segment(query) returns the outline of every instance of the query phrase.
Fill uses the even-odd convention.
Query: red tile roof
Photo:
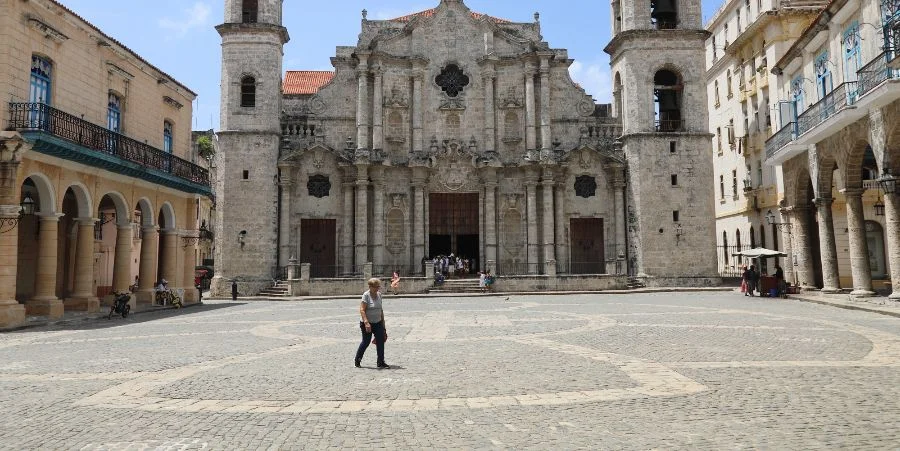
[[[330,71],[287,71],[285,77],[283,84],[283,94],[288,95],[303,95],[316,94],[320,89],[331,81],[335,74]]]
[[[399,22],[409,22],[415,18],[420,17],[429,18],[433,16],[435,12],[436,8],[432,8],[427,10],[412,14],[392,19],[389,20]],[[487,16],[491,20],[492,20],[496,23],[510,23],[508,20]],[[478,19],[486,15],[481,13],[471,12],[473,18]]]

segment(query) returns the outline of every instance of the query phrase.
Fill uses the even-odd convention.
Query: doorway
[[[431,193],[429,197],[429,257],[452,254],[470,260],[470,271],[475,272],[480,271],[479,201],[479,193]]]
[[[604,247],[604,224],[602,218],[572,218],[570,224],[571,241],[572,245],[571,254],[571,274],[606,274]]]
[[[316,278],[337,277],[336,256],[336,219],[301,219],[301,237],[300,263],[310,263],[310,276]]]

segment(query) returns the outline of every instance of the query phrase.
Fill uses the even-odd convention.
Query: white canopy
[[[787,255],[782,252],[763,248],[754,248],[752,249],[736,252],[731,255],[736,256],[742,256],[755,259],[761,258],[780,257],[787,257]]]

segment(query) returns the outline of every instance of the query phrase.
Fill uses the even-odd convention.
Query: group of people
[[[490,270],[484,271],[479,271],[479,286],[483,292],[486,291],[492,290],[495,279]]]
[[[158,281],[154,288],[156,305],[172,305],[176,307],[182,307],[182,299],[175,290],[169,288],[167,280],[163,278]]]
[[[741,290],[745,296],[753,297],[755,292],[763,294],[759,286],[761,275],[756,266],[751,264],[749,267],[743,266]],[[784,296],[786,287],[783,269],[775,262],[775,271],[773,275],[776,280],[776,291],[777,296]]]
[[[448,256],[444,255],[439,255],[433,259],[435,274],[440,274],[446,277],[456,276],[457,277],[463,277],[469,274],[471,269],[471,260],[468,258],[456,256],[452,253]]]

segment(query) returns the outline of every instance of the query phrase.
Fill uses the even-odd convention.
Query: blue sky
[[[223,0],[130,0],[113,2],[105,0],[60,0],[65,5],[199,94],[194,106],[194,129],[218,128],[220,64],[220,39],[213,27],[223,21]],[[611,97],[608,57],[602,50],[610,38],[610,13],[608,0],[467,0],[466,4],[473,10],[518,22],[532,22],[534,12],[540,12],[544,39],[553,47],[569,49],[569,57],[576,61],[571,70],[574,79],[599,101],[609,101]],[[356,45],[361,9],[368,9],[370,19],[391,18],[437,6],[439,0],[331,0],[322,2],[310,0],[285,0],[284,19],[292,39],[285,48],[284,69],[331,70],[330,59],[338,45]],[[720,2],[706,2],[703,7],[705,20],[720,6]]]

